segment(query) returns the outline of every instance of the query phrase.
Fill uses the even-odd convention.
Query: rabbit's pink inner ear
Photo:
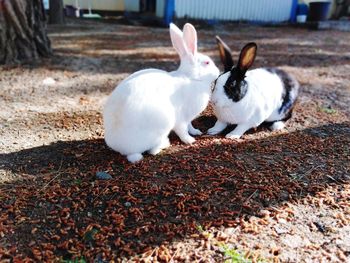
[[[181,58],[187,55],[188,52],[185,44],[183,38],[183,34],[182,32],[175,24],[171,23],[170,26],[170,35],[172,44],[175,49]]]
[[[257,46],[255,43],[251,42],[246,45],[243,48],[240,54],[238,65],[240,69],[241,69],[244,71],[248,70],[252,65],[255,59],[257,50]]]
[[[183,31],[184,32],[183,35],[184,40],[188,49],[193,56],[195,56],[197,52],[197,33],[193,25],[188,23],[187,22],[184,26]]]

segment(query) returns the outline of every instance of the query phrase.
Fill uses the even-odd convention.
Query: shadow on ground
[[[209,137],[200,137],[194,146],[182,146],[176,138],[171,147],[158,156],[146,156],[143,162],[134,165],[127,163],[123,157],[107,148],[102,139],[59,142],[49,145],[0,155],[0,168],[18,175],[26,179],[0,185],[0,221],[1,231],[6,234],[0,244],[8,252],[14,244],[18,250],[7,257],[26,257],[37,258],[33,249],[40,250],[42,260],[52,259],[53,255],[66,259],[81,255],[90,261],[103,255],[107,258],[128,256],[150,250],[155,246],[168,243],[198,232],[197,227],[232,226],[237,221],[252,215],[259,215],[260,210],[277,206],[286,201],[295,200],[316,193],[331,184],[341,185],[349,182],[350,123],[326,125],[252,141],[235,142]],[[106,171],[113,177],[109,180],[96,180],[96,171]],[[201,126],[207,121],[201,118]]]
[[[94,23],[85,25],[81,24],[73,25],[69,24],[63,27],[54,27],[50,29],[50,36],[52,40],[55,56],[45,63],[39,63],[33,67],[43,67],[54,70],[61,70],[94,74],[104,73],[108,74],[129,73],[146,68],[158,68],[166,70],[175,70],[179,59],[171,45],[168,29],[164,28],[142,27],[134,27],[117,24]],[[238,57],[239,50],[248,42],[253,41],[257,42],[259,48],[257,58],[254,67],[273,66],[291,66],[300,68],[317,67],[327,67],[348,64],[350,59],[348,52],[350,43],[343,43],[335,31],[336,36],[322,36],[316,35],[305,29],[287,28],[267,28],[256,26],[235,25],[237,26],[222,25],[208,29],[198,28],[199,42],[199,49],[211,56],[217,65],[221,66],[215,40],[215,34],[221,35],[231,48],[233,52]],[[291,33],[286,35],[285,30]]]
[[[28,66],[30,68],[44,67],[51,70],[63,70],[73,72],[83,72],[93,74],[130,74],[139,70],[150,68],[155,68],[170,71],[176,70],[179,64],[179,58],[175,55],[171,54],[159,57],[155,54],[139,56],[139,54],[117,55],[86,55],[82,56],[71,53],[66,54],[59,51],[54,57],[46,62]],[[262,52],[258,56],[253,68],[266,67],[278,67],[289,66],[302,68],[317,67],[323,67],[347,65],[350,61],[350,57],[337,54],[332,55],[328,54],[317,54],[310,52],[299,53],[291,52],[288,55],[283,52]],[[269,45],[263,49],[276,50],[287,47],[275,45]],[[217,56],[211,56],[217,66],[221,69],[222,66]],[[126,61],[132,61],[132,63],[126,63]],[[214,52],[217,50],[210,50]]]

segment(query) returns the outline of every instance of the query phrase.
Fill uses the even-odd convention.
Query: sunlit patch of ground
[[[350,33],[327,31],[312,31],[290,28],[267,28],[236,25],[221,25],[211,28],[198,28],[199,50],[209,55],[220,65],[214,38],[218,33],[230,46],[236,55],[246,42],[257,41],[259,48],[255,66],[278,66],[294,74],[302,85],[300,97],[293,116],[285,130],[273,133],[262,127],[247,133],[240,141],[231,141],[221,136],[201,136],[193,146],[183,145],[174,134],[170,135],[172,146],[157,156],[146,156],[140,164],[130,164],[120,155],[108,149],[104,143],[101,111],[104,100],[117,84],[130,73],[150,66],[174,71],[179,61],[171,45],[167,29],[75,21],[65,27],[50,28],[50,36],[55,54],[53,58],[31,66],[1,67],[0,76],[0,261],[29,258],[38,261],[79,259],[87,261],[102,259],[158,261],[167,262],[222,261],[230,259],[258,261],[307,262],[329,261],[340,262],[350,261],[349,141],[350,137]],[[193,124],[204,131],[214,124],[215,119],[210,106]],[[113,178],[106,181],[96,180],[97,171],[106,171]]]

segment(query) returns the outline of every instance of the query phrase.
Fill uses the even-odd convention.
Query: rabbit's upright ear
[[[255,59],[257,50],[257,46],[256,43],[252,42],[244,46],[242,50],[241,51],[237,67],[241,70],[242,73],[245,73],[252,65]]]
[[[183,28],[183,38],[185,43],[187,47],[189,52],[194,56],[196,55],[197,51],[197,33],[193,25],[189,23],[186,23]]]
[[[187,48],[183,39],[183,34],[182,32],[175,24],[171,23],[170,26],[170,35],[172,43],[173,46],[181,58],[185,57],[188,53],[188,52]]]
[[[230,49],[224,41],[218,36],[216,36],[216,39],[219,51],[220,56],[222,63],[224,66],[224,71],[227,72],[231,70],[234,65],[234,63],[232,57],[232,53]]]

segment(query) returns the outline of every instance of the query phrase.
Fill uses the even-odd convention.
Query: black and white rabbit
[[[235,67],[229,47],[217,36],[217,41],[221,60],[224,65],[225,71],[216,80],[212,95],[211,100],[217,120],[216,124],[208,130],[208,134],[214,135],[219,133],[225,129],[228,124],[237,124],[236,128],[225,136],[226,138],[237,139],[241,137],[247,130],[258,126],[264,122],[270,123],[270,130],[278,130],[284,128],[285,124],[284,122],[290,118],[298,95],[299,85],[296,79],[281,69],[275,68],[260,68],[248,71],[252,65],[256,56],[257,46],[254,42],[246,44],[241,51],[237,65]]]

